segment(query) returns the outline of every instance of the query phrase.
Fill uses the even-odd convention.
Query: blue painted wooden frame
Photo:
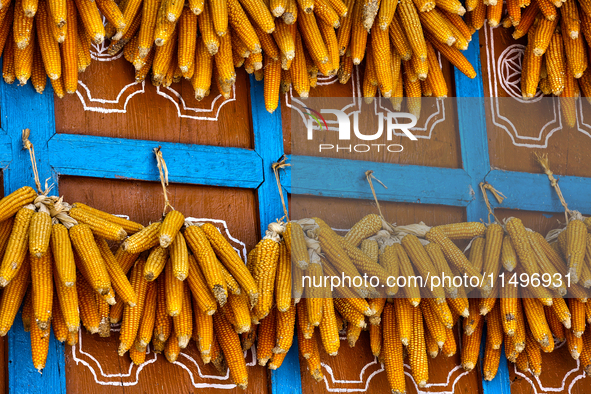
[[[56,134],[53,105],[53,93],[49,83],[44,95],[37,95],[30,86],[20,87],[1,84],[0,168],[4,168],[4,191],[8,193],[25,184],[33,185],[28,154],[22,147],[20,136],[23,128],[33,129],[31,140],[35,146],[40,176],[50,174],[55,187],[52,193],[57,194],[57,175],[69,175],[119,179],[124,178],[157,181],[159,176],[151,162],[151,148],[161,145],[166,153],[171,182],[256,189],[259,208],[259,223],[262,236],[266,224],[284,216],[271,165],[283,156],[283,134],[280,109],[269,115],[264,107],[263,84],[252,78],[250,95],[254,134],[254,150],[75,135]],[[372,199],[363,174],[368,169],[374,170],[377,177],[392,188],[376,190],[379,200],[435,204],[466,207],[468,220],[478,220],[485,217],[487,212],[477,184],[485,179],[501,190],[508,191],[503,207],[538,211],[561,212],[563,208],[542,175],[495,170],[490,169],[483,101],[482,78],[478,45],[473,45],[464,53],[477,70],[477,77],[471,80],[455,70],[456,96],[465,98],[458,102],[458,119],[463,169],[451,169],[293,156],[291,161],[310,169],[306,185],[291,184],[290,171],[281,171],[281,182],[287,192],[347,198]],[[23,331],[21,319],[17,317],[14,328],[9,335],[9,391],[23,393],[44,391],[66,393],[64,347],[52,337],[46,369],[41,376],[32,368],[29,335]],[[300,367],[296,340],[281,369],[271,372],[272,393],[301,394]],[[576,177],[562,177],[560,181],[563,192],[569,196],[569,207],[591,214],[591,202],[583,198],[591,192],[591,179]],[[506,360],[502,356],[499,371],[493,382],[482,382],[484,394],[511,393]],[[339,179],[328,177],[318,170],[330,166],[340,171]],[[432,182],[431,179],[445,179],[447,183]],[[476,34],[473,42],[479,42]]]

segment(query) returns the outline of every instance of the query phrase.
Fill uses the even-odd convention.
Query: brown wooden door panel
[[[212,366],[204,366],[193,343],[183,351],[175,365],[171,364],[161,355],[150,354],[146,356],[146,363],[140,368],[131,365],[131,360],[127,354],[123,357],[117,356],[118,338],[117,328],[113,326],[110,338],[101,338],[96,335],[81,334],[80,344],[76,347],[66,346],[66,362],[67,388],[68,392],[109,393],[138,393],[159,391],[172,393],[215,392],[215,387],[227,389],[233,385],[230,377],[220,378]],[[232,242],[234,247],[239,249],[244,259],[246,250],[251,250],[257,242],[258,220],[254,190],[173,184],[168,189],[171,204],[186,216],[202,219],[217,219],[225,222],[231,235],[242,243]],[[67,202],[82,202],[113,213],[130,215],[130,219],[146,224],[161,219],[163,204],[162,190],[160,183],[123,180],[111,180],[77,177],[60,177],[60,193]],[[250,366],[249,371],[249,392],[267,392],[267,373],[264,367]],[[247,356],[247,362],[253,361],[250,351]],[[222,222],[214,223],[223,231]],[[223,390],[231,393],[239,390]]]
[[[379,162],[457,168],[462,167],[457,126],[457,110],[455,104],[450,100],[437,101],[433,99],[424,99],[421,116],[417,125],[419,129],[412,131],[420,140],[413,143],[405,137],[394,136],[390,143],[403,145],[405,150],[401,153],[379,153],[375,152],[351,154],[345,151],[338,152],[334,151],[323,152],[323,157],[341,158]],[[363,76],[363,67],[354,67],[351,79],[347,84],[343,85],[339,83],[336,77],[325,78],[318,81],[318,86],[310,91],[310,97],[350,97],[355,109],[362,105],[363,111],[371,111],[378,112],[393,111],[392,105],[388,99],[377,98],[371,105],[361,104],[363,100],[360,88]],[[318,155],[318,144],[302,143],[291,136],[291,112],[293,107],[302,110],[304,106],[309,105],[310,101],[300,99],[295,91],[291,91],[281,96],[281,106],[284,135],[284,148],[286,153],[314,156]],[[447,61],[443,60],[442,66],[450,94],[453,90],[452,69]],[[338,144],[336,133],[328,132],[324,138],[323,143]],[[362,130],[368,134],[377,129],[377,122],[368,125],[364,125]]]
[[[539,173],[540,168],[533,158],[532,151],[541,151],[548,154],[552,170],[555,174],[591,177],[591,168],[586,157],[591,150],[591,128],[588,124],[590,120],[582,116],[590,114],[591,106],[586,99],[577,100],[578,122],[574,128],[569,127],[560,117],[559,99],[544,98],[544,103],[530,104],[535,108],[545,107],[546,111],[541,117],[539,111],[527,112],[528,103],[515,105],[521,101],[520,74],[523,51],[527,42],[526,37],[516,41],[511,37],[512,29],[499,28],[495,29],[485,26],[480,32],[480,41],[483,46],[481,52],[482,73],[485,96],[490,97],[485,100],[491,166],[497,168],[514,171]]]
[[[80,74],[80,84],[77,93],[55,101],[56,132],[61,133],[91,135],[170,142],[249,148],[253,147],[252,127],[250,117],[250,100],[248,76],[241,67],[237,72],[237,80],[231,99],[225,100],[220,96],[214,83],[210,95],[200,102],[194,99],[194,92],[189,81],[184,79],[168,88],[155,88],[148,79],[144,84],[135,83],[133,66],[121,57],[115,60],[107,56],[101,61],[94,61],[85,73]]]

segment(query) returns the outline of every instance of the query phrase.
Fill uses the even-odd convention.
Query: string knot
[[[165,216],[167,208],[174,210],[174,207],[170,204],[166,187],[169,185],[168,178],[168,172],[165,160],[163,159],[163,155],[161,150],[161,146],[157,146],[159,147],[152,149],[156,157],[158,170],[159,170],[160,181],[163,189],[164,201],[163,216]]]
[[[281,201],[283,208],[284,216],[288,222],[289,220],[289,216],[283,193],[283,189],[280,181],[279,170],[283,168],[289,167],[292,165],[286,162],[286,158],[283,156],[281,160],[272,164],[272,168],[275,176],[278,189],[280,195]]]
[[[373,196],[376,203],[379,214],[383,221],[387,223],[381,211],[380,205],[378,200],[376,194],[372,181],[372,179],[374,179],[379,183],[387,190],[387,186],[373,175],[374,171],[372,170],[367,170],[365,173],[366,179],[368,182],[370,186],[372,193]]]
[[[534,152],[535,158],[542,168],[544,172],[547,176],[552,186],[555,190],[558,196],[561,203],[565,210],[566,223],[568,224],[569,220],[569,215],[571,212],[568,208],[568,206],[564,198],[559,185],[558,184],[558,180],[554,177],[552,172],[549,167],[549,162],[547,154],[539,154],[536,152]]]

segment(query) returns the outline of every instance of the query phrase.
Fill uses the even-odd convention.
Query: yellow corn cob
[[[351,260],[354,265],[359,271],[371,276],[376,276],[385,284],[388,280],[388,272],[380,265],[374,262],[365,254],[360,250],[352,245],[345,239],[337,236],[337,239],[340,245]]]
[[[480,222],[461,222],[463,223],[458,223],[436,226],[435,228],[443,232],[443,234],[452,240],[470,240],[473,238],[485,235],[486,230],[486,226]]]
[[[264,67],[264,89],[265,105],[268,112],[273,113],[278,106],[279,102],[279,92],[281,77],[281,65],[280,61],[275,61],[266,57],[266,63]]]
[[[476,271],[480,272],[482,271],[484,254],[485,242],[486,244],[485,238],[479,237],[473,240],[470,250],[469,259],[470,262]]]
[[[372,262],[376,263],[378,262],[379,254],[379,247],[377,241],[372,239],[367,239],[362,241],[360,246],[360,250],[370,258]]]
[[[588,376],[591,371],[591,331],[587,330],[583,337],[583,349],[581,353],[579,358],[581,365],[584,369]]]
[[[54,335],[57,340],[62,343],[68,339],[69,333],[68,328],[65,321],[60,307],[58,303],[53,303],[52,308],[53,308],[52,313],[52,327]]]
[[[395,16],[394,23],[390,24],[389,32],[391,41],[393,46],[400,55],[402,59],[406,61],[410,60],[412,53],[412,49],[408,40],[405,33],[402,28],[402,24],[398,12]]]
[[[96,239],[96,242],[110,277],[114,289],[122,300],[125,303],[132,307],[136,305],[137,301],[136,295],[125,273],[112,253],[107,243],[104,239]]]
[[[199,29],[202,36],[202,40],[210,55],[215,55],[218,51],[220,44],[219,36],[215,32],[210,7],[208,2],[205,1],[203,11],[199,16]]]
[[[283,22],[290,25],[294,24],[296,22],[297,18],[298,9],[296,0],[288,0],[285,2],[286,6],[285,10],[281,16]],[[276,20],[277,23],[280,20]]]
[[[166,307],[166,294],[164,278],[162,277],[156,281],[156,306],[154,328],[153,337],[165,343],[171,333],[172,327],[172,318],[167,314]],[[146,296],[146,303],[149,297]],[[147,303],[145,307],[149,307]]]
[[[469,62],[457,48],[448,46],[439,42],[433,38],[429,33],[425,33],[425,37],[442,55],[460,71],[470,78],[475,78],[476,73],[473,67]]]
[[[578,360],[583,349],[584,341],[583,343],[583,338],[575,336],[572,330],[566,330],[566,340],[567,346],[572,358]]]
[[[375,69],[375,63],[373,59],[373,51],[370,49],[367,54],[366,60],[366,64],[363,79],[363,92],[364,100],[366,104],[371,104],[377,93],[378,85]]]
[[[159,6],[158,12],[156,18],[156,25],[154,33],[154,43],[158,46],[162,46],[173,39],[173,35],[176,30],[177,22],[170,22],[167,17],[167,5],[171,0],[162,0]],[[213,29],[213,22],[211,19],[211,15],[208,13],[207,15],[210,19],[207,21],[211,22],[206,27],[204,23],[203,31],[204,35],[208,27],[211,27],[211,32],[215,36],[217,41],[217,36]]]
[[[536,261],[541,272],[549,274],[553,279],[557,273],[559,276],[560,274],[555,267],[551,262],[545,253],[542,247],[540,239],[541,239],[545,242],[540,234],[533,232],[528,232],[528,236],[530,244],[534,253]],[[559,295],[564,296],[567,291],[566,285],[564,284],[551,283],[549,287],[553,290],[557,291]]]
[[[187,279],[187,283],[200,310],[210,315],[216,311],[217,307],[216,299],[211,291],[208,287],[205,279],[193,256],[189,255],[189,267],[190,265],[189,275]]]
[[[235,384],[239,387],[245,390],[248,384],[248,375],[245,362],[242,351],[238,334],[235,333],[231,325],[224,316],[220,314],[216,314],[214,317],[214,328],[226,361],[230,372],[230,376]]]
[[[453,273],[451,270],[439,245],[432,243],[430,243],[424,246],[425,251],[427,252],[435,269],[438,274],[442,274],[446,276],[452,277]],[[444,288],[447,294],[453,299],[457,297],[458,293],[458,289],[450,283],[443,283]]]
[[[380,86],[379,86],[383,97],[389,98],[392,94],[393,86],[393,81],[391,67],[391,61],[392,59],[390,49],[389,35],[387,30],[375,29],[371,36],[372,40],[371,48],[373,52],[373,60],[374,60],[376,76]],[[380,221],[379,228],[381,228],[381,219]]]
[[[122,246],[119,246],[115,254],[115,258],[125,274],[127,274],[133,266],[139,257],[139,253],[129,253],[123,250]]]
[[[100,337],[110,337],[110,322],[109,318],[110,312],[110,307],[108,303],[97,293],[94,294],[96,302],[98,315],[100,320],[98,332]]]
[[[241,0],[240,2],[245,11],[262,30],[269,34],[273,32],[275,28],[273,16],[271,14],[268,7],[263,0]]]
[[[355,65],[360,64],[364,57],[366,50],[368,32],[363,25],[361,16],[362,12],[362,3],[356,2],[353,10],[352,21],[351,44],[349,49]]]
[[[530,298],[523,298],[523,308],[534,338],[543,348],[549,345],[549,336],[550,330],[547,324],[544,313],[543,306],[538,300]]]
[[[14,40],[9,40],[5,52],[4,50],[3,65],[3,78],[6,83],[11,84],[15,81],[14,58]]]
[[[564,327],[552,309],[548,307],[544,308],[545,312],[545,316],[549,327],[553,336],[555,337],[557,341],[564,341],[566,338],[565,329]]]
[[[53,277],[58,301],[60,305],[60,310],[64,318],[67,327],[70,332],[77,332],[79,326],[80,320],[78,305],[78,299],[77,290],[75,284],[75,280],[73,285],[67,288],[60,280],[58,276],[57,270],[53,270]]]
[[[312,13],[302,13],[298,19],[299,30],[302,35],[305,44],[309,50],[312,57],[317,64],[324,64],[329,61],[328,50],[322,39],[315,17]]]
[[[509,235],[505,235],[503,239],[502,247],[501,252],[501,261],[505,269],[510,272],[514,270],[517,264],[517,256],[511,242],[511,238]]]
[[[533,24],[535,19],[539,12],[538,2],[533,2],[530,6],[526,8],[524,13],[520,16],[521,18],[519,24],[515,28],[515,30],[512,35],[514,39],[518,39],[526,35]]]
[[[348,1],[346,2],[341,1],[343,0],[328,0],[328,3],[341,18],[345,17],[350,14],[349,13],[350,9],[352,8]]]
[[[178,280],[174,275],[172,269],[172,264],[168,263],[165,267],[165,279],[166,299],[167,313],[171,316],[178,316],[182,310],[184,286],[183,281]]]
[[[427,57],[427,53],[425,40],[416,7],[411,0],[401,1],[397,10],[403,27],[412,49],[415,54],[420,60],[425,61]]]
[[[48,6],[48,12],[50,12],[52,16],[53,21],[56,26],[61,28],[66,24],[67,16],[66,1],[62,0],[50,0],[47,2]],[[40,8],[42,2],[39,1],[38,8]]]
[[[435,341],[437,346],[440,348],[442,347],[446,339],[446,334],[445,332],[446,328],[436,316],[431,306],[427,301],[426,298],[420,305],[423,316],[424,321],[428,331]]]
[[[275,278],[277,270],[277,266],[279,258],[279,243],[272,239],[263,239],[260,243],[260,247],[256,256],[251,272],[259,290],[259,296],[257,305],[253,308],[259,319],[263,319],[270,312],[273,301],[273,294]]]
[[[276,26],[276,28],[272,35],[278,47],[287,60],[293,60],[295,55],[295,37],[291,33],[289,25],[278,19]],[[263,34],[262,30],[256,29],[259,39]],[[273,57],[268,50],[265,50],[265,54],[269,54],[272,58]]]
[[[148,294],[150,287],[156,286],[154,282],[146,282],[142,275],[145,261],[141,258],[132,270],[130,280],[132,286],[137,297],[137,302],[136,306],[132,307],[125,305],[122,321],[119,340],[120,342],[118,350],[118,355],[123,356],[133,346],[140,326],[140,317],[143,313],[147,292]]]
[[[198,40],[196,49],[195,68],[202,71],[193,75],[191,82],[195,92],[195,98],[199,101],[205,97],[210,88],[212,72],[212,56],[208,53],[203,40]]]
[[[139,328],[138,330],[134,348],[138,351],[145,351],[146,347],[152,339],[153,334],[155,330],[155,324],[158,292],[159,290],[157,285],[148,287],[146,294],[144,308],[141,318]],[[168,317],[166,316],[167,320],[165,321],[169,322]],[[170,331],[170,325],[168,327]]]
[[[47,252],[51,235],[51,218],[48,212],[42,211],[38,211],[33,214],[29,226],[29,253],[33,256],[39,258]]]
[[[462,353],[461,357],[463,370],[470,371],[475,367],[477,362],[480,349],[480,343],[482,335],[483,321],[479,320],[477,324],[474,328],[474,333],[469,335],[465,332],[462,338]]]
[[[320,331],[320,335],[325,351],[331,356],[337,356],[340,345],[339,333],[338,331],[334,307],[332,298],[325,298],[323,301],[323,313],[321,322],[319,326]]]
[[[144,270],[144,278],[148,281],[153,281],[160,275],[169,259],[170,250],[167,247],[166,249],[158,245],[152,249],[147,259]]]
[[[188,251],[185,239],[183,235],[180,232],[175,238],[170,248],[170,262],[173,268],[173,274],[177,279],[181,280],[185,280],[188,275],[189,270],[188,257]]]
[[[549,44],[552,37],[553,33],[556,28],[558,21],[557,19],[552,21],[545,19],[540,19],[535,32],[533,47],[533,54],[536,56],[540,56],[544,54]]]
[[[503,339],[503,331],[500,302],[497,302],[490,312],[486,317],[487,327],[487,346],[491,345],[490,346],[493,350],[500,349]]]
[[[242,333],[249,332],[251,329],[251,318],[249,306],[249,301],[247,295],[238,295],[230,294],[228,298],[229,306],[234,316],[235,322],[236,322],[235,327],[236,332],[241,334]]]
[[[46,362],[48,352],[49,348],[49,342],[50,338],[36,325],[32,323],[30,332],[31,338],[31,346],[33,363],[34,367],[40,372],[44,369]]]
[[[458,269],[467,273],[471,276],[475,276],[481,279],[481,274],[475,269],[464,255],[450,239],[438,228],[433,228],[426,234],[425,238],[431,242],[435,242],[439,245],[446,256],[447,260],[451,262]]]
[[[168,339],[166,343],[164,351],[166,359],[171,363],[173,363],[177,360],[181,350],[178,344],[178,341],[175,333],[173,331],[172,335]]]
[[[519,5],[518,0],[509,0],[506,5],[510,22],[511,22],[512,26],[517,26],[519,25],[522,18],[521,13],[521,9]]]
[[[257,360],[259,365],[265,366],[273,354],[273,349],[276,342],[276,311],[274,308],[271,313],[266,318],[261,321],[258,332],[257,351]]]
[[[220,269],[221,265],[214,252],[211,245],[202,229],[197,226],[188,226],[185,231],[186,239],[191,249],[195,253],[195,257],[204,275],[210,290],[222,306],[225,304],[227,297],[227,292],[224,278]]]
[[[173,317],[174,331],[178,340],[178,344],[181,349],[187,348],[193,329],[193,320],[192,315],[193,315],[190,290],[185,286],[183,289],[182,308],[180,314]]]
[[[447,97],[447,85],[445,79],[441,70],[437,56],[431,44],[427,42],[427,60],[429,73],[428,76],[428,85],[430,86],[434,96],[437,98],[443,98]]]
[[[86,30],[95,44],[99,44],[104,41],[105,31],[100,13],[95,3],[89,0],[75,0],[77,10]]]
[[[422,276],[426,278],[431,275],[437,275],[437,273],[430,258],[417,237],[411,234],[408,234],[403,238],[401,243],[412,262],[414,266]],[[445,299],[445,294],[442,287],[433,288],[432,294],[436,299]]]
[[[272,352],[276,354],[287,353],[291,347],[293,340],[295,327],[296,313],[296,307],[292,304],[290,308],[285,312],[276,311],[276,342]],[[337,342],[338,340],[338,331],[337,333]]]
[[[532,336],[529,330],[526,337],[526,343],[525,352],[527,356],[528,362],[528,366],[531,373],[536,377],[540,375],[541,371],[541,353],[539,344],[535,340]]]
[[[314,5],[314,15],[320,20],[325,22],[329,26],[336,29],[340,26],[339,16],[337,13],[328,2],[327,0],[315,0]]]
[[[220,38],[220,46],[218,51],[214,57],[217,74],[218,78],[217,78],[220,83],[230,86],[234,84],[236,79],[236,76],[233,64],[232,59],[231,37],[229,33]]]
[[[13,29],[14,41],[18,49],[25,49],[30,43],[34,36],[32,35],[33,27],[33,17],[27,17],[23,8],[23,0],[16,0],[14,8],[14,18]]]
[[[211,351],[213,340],[213,321],[212,316],[202,312],[203,311],[196,310],[194,314],[195,318],[194,331],[194,336],[202,359],[205,364],[209,363],[211,355]]]
[[[565,255],[567,259],[569,268],[568,272],[573,283],[577,283],[580,277],[586,251],[586,245],[587,233],[585,224],[579,220],[571,220],[568,224],[566,230],[566,251]]]
[[[77,39],[78,57],[78,72],[84,72],[86,68],[90,65],[91,59],[90,51],[91,43],[91,39],[84,29],[83,25],[80,23],[78,23],[78,35]],[[59,82],[58,82],[55,84],[59,86]],[[55,89],[54,82],[52,85]],[[58,79],[55,81],[60,81]]]
[[[87,331],[93,334],[99,332],[100,318],[98,314],[98,309],[95,297],[95,293],[84,277],[80,274],[78,274],[76,287],[77,293],[77,297],[79,301],[80,315],[82,322]]]
[[[37,14],[37,37],[39,41],[39,46],[41,50],[41,54],[47,75],[51,80],[58,79],[62,73],[61,58],[58,44],[51,35],[49,28],[50,21],[47,13],[46,2],[41,2],[39,5],[39,10]]]
[[[17,273],[14,279],[4,289],[0,303],[0,336],[5,336],[11,328],[30,281],[30,264],[28,259],[27,259]],[[23,308],[23,314],[25,312]]]
[[[292,272],[290,255],[285,244],[286,243],[281,243],[279,249],[279,257],[277,267],[277,271],[275,283],[275,301],[279,312],[285,312],[291,307],[292,285],[292,277],[291,279]]]
[[[365,328],[366,324],[365,319],[362,313],[357,310],[349,301],[350,299],[337,298],[333,300],[333,302],[335,307],[342,317],[350,323],[350,325],[360,328]]]
[[[188,8],[184,8],[179,21],[179,39],[178,50],[179,48],[178,59],[179,67],[183,73],[187,73],[191,67],[194,67],[196,42],[197,40],[197,16]]]
[[[287,5],[287,1],[285,0],[273,0],[269,2],[269,7],[273,16],[277,18],[281,16],[285,11]]]
[[[170,0],[165,3],[165,8],[164,12],[169,22],[177,22],[183,11],[184,1],[180,0]],[[214,1],[212,1],[212,8],[214,3],[217,3]],[[226,27],[227,25],[227,17],[226,19]],[[224,7],[226,2],[223,2]]]
[[[78,78],[78,27],[77,23],[71,23],[66,25],[66,37],[62,45],[62,56],[64,60],[63,65],[63,77],[65,89],[67,93],[72,94],[77,90]],[[72,0],[66,0],[68,15],[68,20],[75,21],[77,18],[77,13],[76,8]],[[106,1],[111,1],[113,9],[119,11],[117,5],[111,0],[103,0]]]
[[[108,293],[111,287],[111,283],[104,259],[102,257],[89,226],[85,224],[79,224],[72,227],[69,232],[71,240],[75,250],[79,254],[81,263],[82,263],[91,283],[92,287],[98,292],[103,295]]]
[[[251,53],[259,53],[261,50],[261,42],[258,35],[238,1],[239,0],[228,0],[228,15],[230,23],[234,31],[233,38],[235,36],[241,40],[244,43]],[[267,33],[259,29],[259,30],[262,35]]]
[[[258,292],[256,283],[248,270],[236,252],[225,238],[220,233],[216,227],[211,224],[207,223],[201,226],[201,228],[205,233],[213,248],[217,255],[228,270],[241,286],[242,288],[249,296],[251,307],[255,305],[258,299]]]
[[[319,65],[319,71],[326,75],[330,76],[336,74],[338,70],[339,60],[338,47],[338,43],[334,29],[329,25],[323,21],[319,19],[318,25],[323,41],[326,45],[328,51],[329,59],[327,63]]]
[[[10,281],[14,278],[26,256],[28,249],[28,229],[31,218],[34,212],[33,206],[25,206],[17,211],[12,229],[3,258],[0,270],[0,286],[6,287]]]
[[[563,38],[564,48],[569,69],[573,77],[577,79],[581,77],[587,68],[588,61],[587,60],[587,54],[584,42],[582,36],[575,39],[571,39],[567,36]],[[564,26],[563,18],[560,19],[563,24],[562,29],[562,34],[566,35],[566,26]]]
[[[382,329],[381,324],[375,325],[371,324],[369,328],[370,336],[370,346],[372,353],[375,357],[380,357],[382,350]]]
[[[33,311],[35,320],[40,329],[44,331],[48,330],[50,325],[53,297],[52,259],[50,253],[46,253],[40,258],[30,256],[32,286],[33,306]]]
[[[356,13],[358,7],[355,7],[355,2],[352,0],[346,0],[346,6],[348,11],[346,16],[341,16],[340,26],[337,32],[337,37],[339,52],[340,56],[344,55],[349,45],[351,38],[351,33],[352,27],[355,21],[354,16]]]
[[[98,7],[101,12],[110,23],[118,30],[123,30],[126,26],[126,22],[120,9],[116,2],[112,0],[98,0],[96,2]]]
[[[159,231],[159,238],[160,246],[167,248],[175,239],[176,235],[184,224],[184,215],[178,211],[174,210],[168,213],[162,222]]]
[[[572,325],[571,314],[567,305],[563,298],[555,298],[551,307],[554,313],[560,321],[567,329],[571,329]]]
[[[571,332],[577,337],[581,337],[581,336],[585,330],[586,321],[585,318],[585,305],[576,299],[572,298],[568,298],[568,304],[569,310],[571,314],[572,327]]]
[[[395,249],[398,260],[400,271],[400,275],[406,278],[407,285],[404,290],[410,302],[414,306],[418,306],[421,299],[420,295],[420,291],[417,285],[416,281],[411,281],[409,278],[415,275],[409,258],[401,244],[394,244],[393,246]]]
[[[490,283],[490,274],[494,279],[498,276],[500,269],[501,250],[503,241],[504,231],[501,225],[494,223],[488,226],[485,233],[486,241],[483,259],[483,270],[484,276],[483,290],[484,294],[489,294],[492,289],[494,281]]]
[[[132,235],[123,242],[122,249],[128,253],[140,253],[153,247],[158,245],[159,241],[158,234],[159,234],[160,222],[156,222],[151,224],[140,231]]]
[[[33,63],[33,56],[35,41],[35,36],[33,35],[28,45],[22,49],[18,47],[18,46],[14,48],[14,58],[15,76],[19,81],[21,85],[25,85],[30,78],[32,73]],[[33,30],[33,26],[31,26],[31,30]],[[24,17],[27,19],[31,19],[33,18],[28,18]]]
[[[423,324],[423,320],[420,308],[412,308],[412,324],[413,328],[408,346],[408,356],[413,378],[419,387],[425,387],[428,380],[428,372],[427,357]]]
[[[138,39],[139,51],[139,56],[144,59],[149,53],[154,41],[154,31],[156,24],[157,17],[160,4],[160,0],[147,0],[143,1],[141,22]],[[126,231],[130,232],[127,228]]]

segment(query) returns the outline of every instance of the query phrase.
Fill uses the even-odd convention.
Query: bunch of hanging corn
[[[591,101],[591,74],[587,71],[589,46],[591,42],[591,6],[585,2],[574,0],[558,0],[554,1],[544,0],[510,0],[506,2],[507,14],[501,22],[505,28],[515,27],[512,35],[515,40],[527,36],[527,44],[522,64],[521,88],[523,99],[530,99],[541,93],[560,97],[562,115],[566,123],[571,127],[575,126],[576,118],[575,102],[581,95]],[[502,7],[502,2],[498,2],[493,8]],[[490,2],[488,9],[490,14],[491,7]],[[487,16],[491,24],[491,17]],[[500,19],[496,18],[497,24]]]
[[[103,43],[106,34],[102,15],[108,20],[116,25],[121,33],[130,28],[125,18],[125,6],[122,12],[114,0],[101,0],[97,1],[87,0],[16,0],[3,3],[0,7],[0,54],[4,53],[3,60],[3,77],[6,83],[12,83],[17,79],[22,86],[30,79],[37,92],[43,93],[48,76],[57,96],[61,98],[67,93],[73,94],[77,89],[78,73],[84,72],[91,62],[91,45]]]
[[[350,347],[354,346],[362,331],[369,330],[371,351],[384,365],[393,392],[405,392],[403,361],[406,353],[414,380],[421,388],[428,383],[427,357],[453,357],[461,340],[461,364],[466,371],[474,369],[478,360],[481,340],[487,341],[483,368],[485,379],[492,380],[497,372],[504,340],[507,359],[536,375],[541,372],[541,352],[552,352],[555,340],[565,340],[572,356],[581,361],[585,370],[591,374],[591,330],[585,330],[586,320],[591,322],[591,307],[586,298],[587,289],[591,284],[587,276],[591,267],[591,235],[586,232],[591,220],[574,222],[552,246],[541,234],[525,229],[519,219],[511,218],[505,224],[459,223],[434,227],[418,226],[412,231],[395,226],[392,232],[398,236],[396,240],[384,239],[382,220],[376,215],[367,215],[342,238],[320,219],[315,218],[311,227],[308,220],[290,223],[284,237],[290,248],[294,265],[294,292],[295,302],[303,293],[306,298],[297,305],[297,332],[301,355],[306,359],[310,373],[318,381],[323,379],[319,349],[320,344],[329,356],[338,354],[340,333],[346,336]],[[443,288],[422,294],[417,287],[340,288],[334,296],[327,290],[310,286],[298,289],[298,276],[327,277],[329,285],[333,276],[341,277],[341,271],[352,277],[366,274],[379,277],[382,284],[383,273],[395,276],[461,275],[465,273],[483,278],[480,289],[458,287],[448,284]],[[506,282],[502,289],[498,279],[490,284],[490,273],[496,278],[503,270],[527,273],[530,277],[535,273],[561,274],[563,283],[553,282],[549,287],[520,289]],[[582,279],[568,287],[568,299],[564,275],[576,271],[580,263]],[[468,256],[464,254],[453,241],[471,240]],[[456,338],[453,327],[461,324],[462,338]],[[481,338],[485,321],[487,325],[487,338]],[[324,254],[313,262],[315,253]],[[319,248],[308,238],[316,238]],[[306,245],[310,246],[312,253],[307,253]]]
[[[31,77],[35,89],[42,93],[48,75],[58,97],[76,92],[78,72],[83,72],[91,61],[90,44],[101,44],[105,38],[110,40],[108,51],[112,56],[123,50],[126,59],[135,66],[137,81],[144,81],[151,71],[151,80],[155,86],[168,86],[185,78],[190,80],[199,101],[207,96],[214,85],[225,98],[229,97],[236,80],[236,68],[243,67],[249,73],[254,73],[257,80],[265,80],[265,105],[271,113],[277,108],[280,94],[293,88],[301,97],[308,97],[310,88],[316,86],[319,73],[326,76],[338,75],[339,81],[346,84],[355,65],[359,65],[366,56],[363,86],[364,97],[369,101],[380,91],[382,96],[391,99],[395,108],[400,109],[403,95],[409,98],[408,110],[419,115],[421,96],[447,97],[447,87],[439,65],[438,52],[472,79],[477,73],[460,51],[466,49],[475,29],[476,15],[467,23],[460,17],[466,12],[458,0],[448,0],[436,3],[432,0],[377,1],[371,0],[232,0],[216,1],[193,0],[187,3],[179,0],[124,0],[118,3],[113,0],[16,0],[0,7],[0,53],[5,49],[3,72],[5,81],[11,83],[17,78],[22,85]],[[103,27],[101,13],[108,23]]]

